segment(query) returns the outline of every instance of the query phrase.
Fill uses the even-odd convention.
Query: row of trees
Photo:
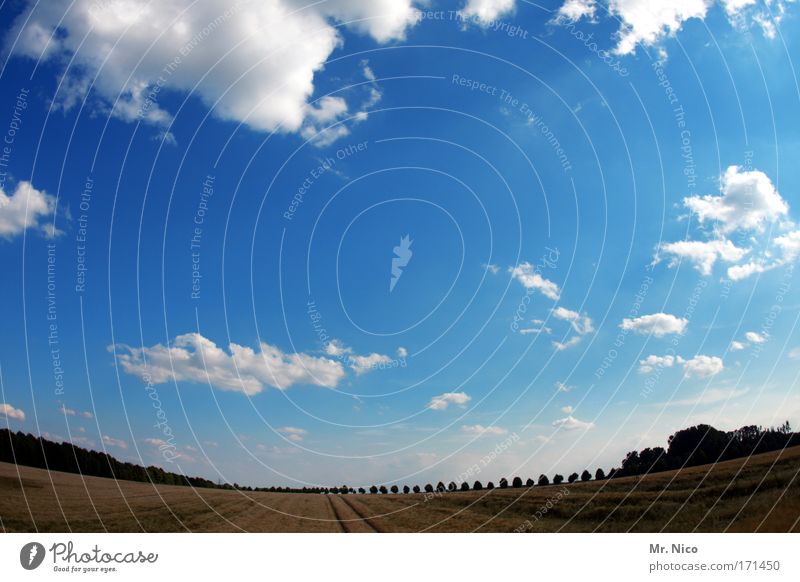
[[[377,486],[353,488],[348,486],[291,488],[287,487],[253,487],[219,483],[200,477],[191,477],[167,471],[155,466],[144,467],[132,463],[120,461],[108,454],[85,449],[66,442],[58,443],[29,434],[0,429],[0,461],[64,472],[159,484],[228,489],[296,493],[357,494],[419,493],[436,494],[448,492],[491,489],[496,487],[490,480],[485,486],[479,481],[458,484],[453,481],[446,485],[442,482],[420,486]],[[607,475],[600,467],[594,474],[594,480],[646,474],[717,462],[800,445],[800,433],[793,433],[788,421],[779,427],[766,429],[760,426],[751,425],[729,432],[720,431],[708,425],[699,425],[679,431],[669,437],[667,449],[657,447],[629,452],[618,468],[611,469]],[[505,478],[500,479],[497,486],[502,489],[551,485],[550,479],[542,473],[537,480],[514,477],[510,482]],[[585,469],[580,475],[576,471],[565,479],[569,483],[590,481],[593,475]],[[551,483],[557,485],[564,483],[563,474],[555,474]]]

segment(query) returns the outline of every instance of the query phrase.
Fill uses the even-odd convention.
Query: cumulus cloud
[[[401,346],[397,348],[397,354],[399,358],[405,358],[408,356],[408,352],[406,348]]]
[[[465,18],[472,19],[482,25],[487,25],[502,16],[508,15],[514,11],[515,7],[515,0],[467,0],[466,4],[461,11],[461,15]]]
[[[733,340],[735,341],[732,341],[729,348],[731,352],[735,351],[738,351],[746,349],[747,345],[747,344],[739,341]]]
[[[568,405],[561,408],[562,412],[569,415],[573,413],[575,410],[573,406]]]
[[[745,337],[750,343],[757,344],[762,344],[767,342],[767,335],[752,331],[748,331],[750,332],[746,332]]]
[[[660,248],[662,252],[672,256],[668,266],[675,267],[681,259],[685,259],[692,263],[699,272],[704,275],[711,275],[714,265],[718,259],[731,263],[740,261],[750,250],[737,247],[728,239],[717,239],[709,241],[699,241],[687,240],[663,244]]]
[[[532,264],[528,262],[524,262],[516,267],[510,267],[509,271],[513,277],[523,285],[527,289],[533,289],[537,290],[547,297],[553,300],[558,300],[560,297],[560,290],[557,284],[544,278]]]
[[[494,275],[495,275],[500,271],[500,267],[498,265],[494,264],[483,264],[482,267],[490,273]]]
[[[25,413],[20,409],[16,408],[11,405],[7,403],[0,403],[0,417],[7,419],[11,419],[21,421],[25,421]]]
[[[594,423],[582,421],[570,415],[564,418],[556,420],[552,424],[552,426],[566,430],[587,430],[594,427]]]
[[[107,435],[103,435],[102,440],[105,445],[123,449],[127,449],[128,446],[126,441],[119,439],[114,438]]]
[[[714,4],[714,0],[608,0],[608,15],[620,22],[615,53],[621,55],[631,54],[635,52],[637,45],[651,46],[659,44],[663,39],[673,36],[691,19],[705,19],[709,10]],[[766,37],[773,38],[776,33],[776,27],[785,13],[787,0],[768,0],[761,6],[754,0],[718,0],[731,24],[738,28],[746,28],[752,24],[759,26]],[[590,0],[566,0],[559,10],[558,15],[571,21],[586,17],[595,17],[595,3]]]
[[[392,358],[387,355],[375,353],[364,355],[355,354],[352,348],[347,346],[338,339],[334,339],[326,343],[324,350],[327,355],[340,359],[358,375],[361,375],[382,366],[392,363]],[[407,354],[405,348],[398,348],[398,354],[402,352]]]
[[[788,212],[788,205],[775,188],[767,175],[757,170],[745,171],[736,166],[729,166],[721,178],[720,195],[712,195],[688,197],[684,199],[684,205],[697,215],[701,223],[711,222],[724,233],[729,233],[740,229],[762,231],[765,223],[784,217]]]
[[[576,346],[581,342],[581,336],[574,336],[568,340],[564,342],[557,341],[553,341],[552,344],[556,351],[563,351]]]
[[[314,80],[333,51],[344,43],[334,24],[338,22],[381,43],[403,38],[407,29],[420,19],[413,0],[333,0],[304,6],[292,0],[229,3],[222,0],[199,2],[180,0],[108,2],[54,0],[46,3],[32,2],[18,17],[7,36],[7,52],[39,60],[73,64],[66,72],[57,101],[68,108],[83,99],[91,85],[113,116],[129,121],[141,120],[163,127],[172,121],[172,113],[163,109],[159,99],[162,94],[192,92],[221,119],[243,123],[255,130],[292,132],[311,127],[319,131],[318,118],[344,111],[340,102],[324,100],[311,107],[309,101],[315,89]]]
[[[594,17],[596,10],[596,5],[595,0],[566,0],[557,13],[559,17],[567,19],[571,21],[576,21],[586,17],[590,18]]]
[[[67,407],[63,404],[59,407],[59,411],[66,416],[74,416],[78,415],[84,418],[89,419],[93,418],[93,413],[89,411],[83,411],[81,412],[71,408]]]
[[[297,384],[309,384],[332,388],[346,375],[341,363],[324,357],[317,357],[301,353],[284,353],[278,348],[262,342],[257,350],[230,342],[227,350],[219,347],[212,341],[195,332],[176,337],[171,347],[157,344],[151,347],[136,348],[122,344],[116,346],[118,360],[127,373],[157,384],[162,384],[169,380],[208,383],[221,390],[241,392],[247,395],[256,395],[269,386],[283,390]]]
[[[301,442],[308,433],[305,429],[288,426],[284,426],[286,427],[277,428],[276,431],[284,435],[290,440],[294,442]]]
[[[560,306],[551,311],[554,317],[561,320],[568,321],[576,333],[583,335],[594,331],[592,319],[588,315],[579,313]]]
[[[21,234],[29,228],[49,236],[60,233],[52,231],[52,223],[48,223],[47,219],[52,217],[55,207],[55,198],[47,194],[42,190],[38,190],[29,182],[23,181],[18,183],[14,192],[9,195],[0,187],[0,237],[9,239]]]
[[[724,367],[722,359],[715,356],[698,355],[690,359],[686,359],[679,356],[661,356],[651,355],[640,361],[639,373],[650,373],[659,368],[668,368],[674,365],[678,365],[683,367],[685,377],[689,378],[693,377],[706,378],[714,376],[723,371]]]
[[[450,404],[458,405],[463,407],[471,400],[471,396],[470,396],[464,392],[448,392],[432,398],[427,407],[433,410],[444,410],[448,408]]]
[[[684,318],[679,318],[673,315],[665,313],[657,313],[633,318],[624,318],[620,326],[623,330],[630,331],[640,334],[649,334],[659,338],[669,334],[683,334],[688,326],[688,320]]]
[[[504,435],[508,433],[508,430],[497,426],[493,426],[485,427],[479,424],[474,425],[462,425],[462,431],[469,434],[478,435]]]

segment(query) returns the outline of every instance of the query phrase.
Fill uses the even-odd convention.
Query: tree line
[[[192,477],[167,471],[155,466],[143,467],[133,463],[120,461],[107,453],[90,450],[65,442],[59,443],[26,433],[0,429],[0,461],[56,471],[158,484],[268,492],[343,494],[400,494],[420,493],[435,495],[458,491],[474,491],[551,485],[548,475],[541,474],[538,479],[515,477],[509,482],[507,478],[501,478],[496,486],[491,480],[484,485],[479,479],[472,484],[455,482],[408,486],[387,485],[354,488],[346,485],[330,487],[254,487],[225,483],[217,483],[201,477]],[[602,468],[595,469],[594,480],[601,480],[640,475],[718,462],[800,445],[800,433],[793,432],[788,421],[779,427],[766,429],[760,426],[751,425],[727,432],[703,424],[678,431],[669,437],[667,449],[657,447],[629,452],[618,468],[611,468],[607,474]],[[565,479],[569,483],[590,481],[594,476],[585,468],[580,474],[573,472]],[[557,474],[552,477],[552,484],[559,485],[565,482],[564,475]]]

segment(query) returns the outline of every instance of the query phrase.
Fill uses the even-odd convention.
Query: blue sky
[[[2,9],[0,240],[2,322],[0,424],[109,452],[120,458],[227,481],[252,484],[419,483],[608,468],[633,448],[661,445],[673,431],[701,421],[729,430],[745,424],[800,424],[798,298],[793,268],[800,253],[798,149],[797,14],[794,2],[550,2],[540,5],[512,0],[340,2],[206,2],[170,2],[12,4]]]

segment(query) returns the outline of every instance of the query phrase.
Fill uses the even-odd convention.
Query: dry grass
[[[345,532],[487,531],[580,532],[600,531],[679,532],[759,531],[774,532],[800,531],[800,446],[785,451],[645,477],[557,486],[441,494],[426,500],[424,494],[336,496],[226,491],[152,485],[52,472],[0,463],[0,523],[4,531],[144,531],[151,532],[174,531]]]

